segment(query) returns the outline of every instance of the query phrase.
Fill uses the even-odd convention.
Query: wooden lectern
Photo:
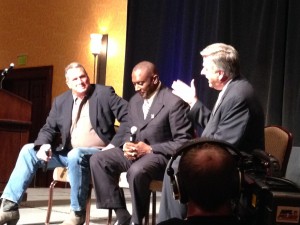
[[[20,97],[5,90],[0,89],[0,150],[0,192],[2,192],[7,182],[14,167],[20,150],[24,144],[28,143],[29,135],[29,130],[31,123],[31,102]]]

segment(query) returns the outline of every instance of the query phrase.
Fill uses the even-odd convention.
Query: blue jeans
[[[53,169],[60,166],[68,167],[68,173],[70,181],[71,191],[71,210],[76,211],[85,210],[86,203],[90,181],[89,156],[99,151],[97,148],[74,148],[65,155],[59,154],[56,152],[52,154],[52,159],[48,163],[47,169]],[[5,188],[1,197],[2,198],[18,203],[20,203],[23,195],[30,184],[38,168],[43,167],[44,165],[44,161],[40,160],[36,157],[36,152],[34,149],[34,143],[24,145],[20,152],[14,169]]]

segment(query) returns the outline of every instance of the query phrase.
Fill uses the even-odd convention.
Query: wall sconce
[[[94,77],[95,83],[105,84],[106,71],[107,53],[108,35],[106,34],[96,34],[94,33],[90,35],[91,40],[90,47],[91,52],[94,56]]]
[[[102,34],[98,34],[94,33],[90,35],[91,41],[91,50],[92,54],[97,55],[99,55],[101,51],[102,38]]]

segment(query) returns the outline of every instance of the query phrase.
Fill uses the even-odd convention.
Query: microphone
[[[9,67],[10,68],[6,68],[2,71],[1,76],[4,76],[8,74],[12,71],[14,67],[14,63],[11,63]]]
[[[48,157],[49,157],[51,149],[51,145],[49,144],[45,144],[40,147],[45,151],[45,152]],[[48,163],[46,160],[44,163],[43,172],[46,172],[47,171]]]
[[[136,137],[137,127],[136,126],[132,126],[130,130],[131,134],[130,138],[130,142],[135,142],[136,141]]]

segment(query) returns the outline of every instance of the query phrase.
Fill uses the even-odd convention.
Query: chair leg
[[[112,209],[108,209],[108,218],[107,225],[111,225],[112,219]]]
[[[155,191],[151,191],[152,197],[152,225],[156,225],[156,193]],[[149,225],[150,223],[149,224],[150,212],[150,202],[149,204],[146,215],[145,216],[145,225]]]
[[[49,190],[48,206],[46,218],[45,225],[49,225],[50,218],[52,209],[53,201],[53,191],[55,186],[57,182],[57,181],[54,180],[50,185]]]
[[[156,225],[156,191],[153,191],[152,194],[152,225]]]
[[[87,197],[86,208],[86,223],[84,224],[89,225],[90,219],[90,214],[91,202],[91,198],[92,186],[90,183],[89,187],[88,198]]]
[[[145,217],[144,221],[145,219],[144,225],[149,225],[149,215],[150,211],[149,213],[149,207],[145,216]]]

